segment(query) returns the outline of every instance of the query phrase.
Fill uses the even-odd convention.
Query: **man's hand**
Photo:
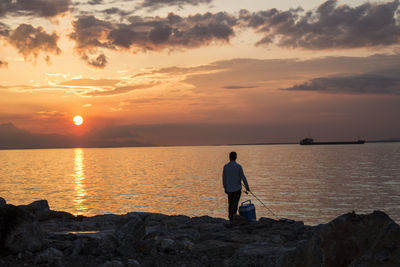
[[[246,191],[250,191],[250,189],[247,185],[246,190]]]

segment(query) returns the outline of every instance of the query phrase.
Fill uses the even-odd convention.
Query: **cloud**
[[[123,17],[126,16],[127,16],[133,12],[127,12],[129,11],[118,9],[120,8],[113,7],[112,8],[104,9],[102,12],[108,15],[113,15],[117,14]]]
[[[69,11],[72,5],[72,0],[3,0],[0,4],[0,17],[7,16],[5,15],[24,16],[43,17],[47,18],[54,17]]]
[[[363,94],[379,94],[400,95],[400,65],[395,69],[386,70],[379,73],[368,73],[356,75],[337,77],[322,77],[313,79],[304,83],[287,88],[282,90],[297,91],[314,91],[330,93],[340,93]]]
[[[187,17],[183,17],[170,13],[165,18],[157,17],[143,17],[135,16],[129,18],[129,23],[115,23],[99,19],[93,16],[82,16],[73,22],[73,32],[70,36],[76,43],[75,49],[88,64],[100,67],[104,67],[107,62],[103,53],[94,60],[89,60],[89,55],[98,53],[99,49],[110,49],[114,50],[129,49],[133,52],[146,51],[154,51],[166,49],[173,50],[179,48],[184,48],[189,49],[209,45],[212,41],[221,42],[228,42],[230,38],[234,35],[233,27],[238,23],[235,17],[223,12],[213,14],[209,13],[191,15]]]
[[[231,89],[229,90],[257,88],[260,90],[276,90],[280,88],[291,88],[295,85],[303,84],[304,82],[323,77],[342,79],[342,84],[348,81],[343,77],[354,77],[362,80],[365,84],[360,83],[359,87],[343,89],[342,93],[357,92],[362,92],[361,87],[367,88],[367,83],[378,85],[378,80],[374,81],[372,77],[382,77],[381,81],[385,82],[381,91],[375,88],[378,93],[388,93],[395,92],[396,88],[391,88],[390,80],[393,83],[400,75],[400,55],[375,55],[366,57],[327,57],[304,60],[300,60],[295,58],[290,59],[249,59],[243,58],[220,61],[205,65],[193,66],[185,68],[181,67],[173,67],[157,69],[150,71],[135,74],[132,78],[144,79],[163,82],[167,76],[174,87],[192,88],[197,91],[206,91],[209,93],[222,93],[218,88]],[[311,86],[307,87],[303,86],[295,87],[291,90],[298,90],[307,88],[311,90]],[[370,86],[369,89],[365,89],[365,93],[374,91]],[[318,79],[318,84],[323,83]],[[334,89],[339,92],[338,88]]]
[[[400,65],[396,64],[388,67],[359,74],[349,75],[338,75],[327,77],[318,77],[282,90],[305,91],[315,91],[331,93],[341,93],[364,94],[387,94],[396,95],[400,94]]]
[[[0,60],[0,68],[7,68],[8,67],[8,63],[4,61]]]
[[[252,88],[256,88],[259,86],[245,86],[235,85],[232,85],[228,86],[224,86],[221,88],[228,89],[243,89]]]
[[[56,55],[61,53],[61,51],[57,44],[59,37],[56,33],[48,34],[40,26],[36,28],[30,25],[26,24],[21,24],[13,31],[9,34],[7,41],[17,49],[19,53],[23,55],[27,59],[31,58],[36,59],[39,53],[43,51],[49,53],[56,54]]]
[[[241,20],[247,26],[256,29],[257,32],[264,34],[264,38],[257,43],[259,45],[267,45],[276,42],[279,46],[295,48],[317,49],[332,49],[368,47],[399,44],[400,42],[400,22],[397,16],[399,5],[399,0],[383,3],[365,3],[355,7],[351,7],[347,5],[337,5],[337,0],[328,0],[322,4],[314,11],[309,11],[302,15],[302,8],[285,11],[281,11],[274,9],[252,13],[246,10],[241,10],[240,15]]]
[[[92,1],[88,1],[87,4],[92,5],[100,5],[104,3],[104,0],[90,0]]]
[[[122,86],[116,87],[110,90],[97,90],[86,93],[85,95],[90,96],[109,96],[122,94],[130,92],[134,90],[143,89],[148,89],[160,84],[160,82],[152,81],[153,82],[143,83],[139,84]]]
[[[59,83],[55,86],[55,88],[59,87],[65,89],[79,89],[79,94],[86,96],[110,96],[122,94],[130,92],[135,90],[142,89],[148,89],[153,87],[161,83],[160,81],[138,82],[133,78],[131,79],[120,80],[108,79],[74,79],[67,81]]]
[[[73,79],[71,80],[59,83],[59,85],[74,86],[85,87],[104,86],[115,86],[118,82],[119,84],[120,80],[106,79]]]
[[[75,41],[75,49],[84,61],[88,64],[94,67],[100,68],[104,68],[107,62],[106,56],[103,53],[95,55],[98,53],[98,48],[110,47],[108,43],[107,38],[108,33],[112,30],[112,24],[108,22],[96,19],[94,16],[84,16],[73,22],[74,32],[70,34],[70,38]],[[93,55],[96,57],[93,60]]]
[[[0,37],[4,37],[8,36],[10,31],[9,27],[5,24],[0,22]]]
[[[154,9],[158,9],[167,6],[173,6],[173,5],[177,6],[182,7],[185,5],[191,5],[196,6],[200,4],[208,4],[212,2],[214,0],[144,0],[141,5],[141,7],[150,8],[154,10]]]

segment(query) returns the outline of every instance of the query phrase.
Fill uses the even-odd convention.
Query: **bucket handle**
[[[241,202],[241,206],[245,205],[243,204],[248,202],[251,206],[251,200],[248,200]]]

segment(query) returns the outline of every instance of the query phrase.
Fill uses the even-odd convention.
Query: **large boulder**
[[[4,198],[0,197],[0,207],[6,205],[6,200]]]
[[[34,261],[35,264],[45,263],[49,263],[50,265],[54,265],[63,258],[63,253],[59,250],[55,248],[50,247],[45,250],[38,253],[37,254]]]
[[[11,205],[5,205],[0,207],[0,246],[1,250],[11,253],[15,253],[27,251],[35,252],[41,250],[46,244],[41,228],[35,216],[34,216],[23,208]]]
[[[40,221],[44,220],[48,218],[50,214],[50,209],[47,200],[37,200],[39,201],[35,201],[28,205],[23,205],[22,207],[26,208],[27,210],[35,215],[39,221]]]
[[[128,222],[123,225],[117,232],[116,235],[118,239],[121,244],[130,245],[132,245],[139,241],[143,239],[146,234],[145,225],[142,219],[137,215],[130,214]]]
[[[294,253],[288,254],[281,263],[280,266],[323,266],[327,267],[344,266],[400,266],[400,226],[397,224],[384,213],[379,210],[367,215],[358,215],[354,213],[348,213],[337,218],[327,224],[319,225],[316,229],[311,239]]]

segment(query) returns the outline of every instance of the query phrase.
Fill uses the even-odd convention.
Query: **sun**
[[[83,122],[83,118],[80,116],[78,115],[73,118],[73,123],[78,126],[82,124]]]

